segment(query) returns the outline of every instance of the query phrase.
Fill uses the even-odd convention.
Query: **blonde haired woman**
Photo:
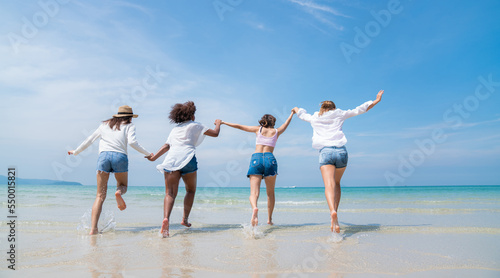
[[[102,209],[103,203],[106,197],[107,189],[107,185],[110,173],[113,172],[117,183],[117,188],[115,195],[118,207],[121,211],[127,208],[122,196],[126,193],[128,184],[128,166],[127,145],[144,154],[146,158],[150,158],[154,155],[145,149],[137,142],[135,133],[136,129],[134,124],[130,121],[139,115],[133,114],[132,107],[126,106],[122,106],[118,108],[118,113],[111,118],[102,122],[96,131],[91,135],[75,150],[68,151],[69,155],[77,155],[88,147],[96,140],[100,137],[99,148],[99,156],[97,164],[97,195],[92,208],[91,225],[90,235],[98,234],[98,229],[97,225]]]
[[[342,130],[342,126],[345,120],[351,117],[365,113],[381,101],[384,90],[378,92],[375,101],[368,101],[352,110],[345,110],[337,109],[334,102],[330,101],[323,101],[319,112],[315,112],[313,115],[309,114],[302,108],[294,108],[299,118],[310,123],[313,129],[312,147],[319,150],[319,160],[320,168],[325,187],[325,196],[330,210],[331,222],[331,230],[340,233],[340,229],[337,212],[340,201],[341,193],[340,181],[346,169],[348,158],[347,150],[345,146],[347,140]]]

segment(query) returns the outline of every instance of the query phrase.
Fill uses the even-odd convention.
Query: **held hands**
[[[155,161],[157,159],[153,153],[152,153],[149,155],[144,157],[150,161]]]
[[[219,126],[223,123],[222,120],[218,119],[216,119],[214,123],[214,125]]]
[[[292,110],[292,112],[293,114],[298,113],[299,109],[298,107],[294,107]]]

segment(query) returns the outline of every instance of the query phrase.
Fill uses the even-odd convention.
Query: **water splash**
[[[332,232],[330,236],[328,237],[327,241],[331,243],[339,243],[344,240],[344,235],[339,233]]]
[[[264,237],[265,235],[262,226],[253,226],[247,223],[243,224],[241,224],[242,226],[242,230],[243,234],[246,239],[259,239]]]
[[[98,229],[100,233],[112,232],[115,230],[116,224],[114,213],[110,210],[106,210],[101,213],[98,224]],[[89,233],[91,226],[91,217],[92,213],[90,208],[80,217],[80,222],[77,227],[77,231],[80,233],[85,233],[85,234]]]

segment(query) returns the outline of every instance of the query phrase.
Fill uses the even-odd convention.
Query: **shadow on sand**
[[[342,230],[345,238],[351,237],[356,234],[361,233],[374,232],[379,231],[384,228],[393,227],[417,227],[430,226],[430,224],[407,225],[385,225],[383,226],[379,224],[373,224],[357,225],[355,224],[342,222],[341,230]]]

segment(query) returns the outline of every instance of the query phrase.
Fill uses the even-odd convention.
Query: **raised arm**
[[[220,126],[222,122],[220,119],[216,119],[214,124],[215,124],[216,127],[213,129],[209,129],[203,134],[212,137],[218,137],[218,136],[220,132]]]
[[[373,100],[373,103],[368,107],[366,111],[369,111],[371,109],[377,104],[381,101],[383,93],[384,93],[384,90],[380,90],[378,93],[376,98],[374,102]]]
[[[152,156],[148,158],[148,160],[153,161],[160,157],[170,149],[170,145],[168,144],[164,144],[158,151],[157,153]]]
[[[306,110],[302,108],[295,107],[295,108],[291,109],[296,112],[299,119],[309,122],[311,122],[312,115],[308,114]]]
[[[296,112],[295,111],[297,110],[293,109],[292,109],[291,113],[285,122],[278,129],[278,136],[285,132],[285,131],[289,125],[293,117],[293,116]]]
[[[242,130],[247,132],[251,132],[255,133],[259,130],[259,126],[248,126],[232,123],[224,122],[223,120],[222,124],[224,124],[230,127]]]

